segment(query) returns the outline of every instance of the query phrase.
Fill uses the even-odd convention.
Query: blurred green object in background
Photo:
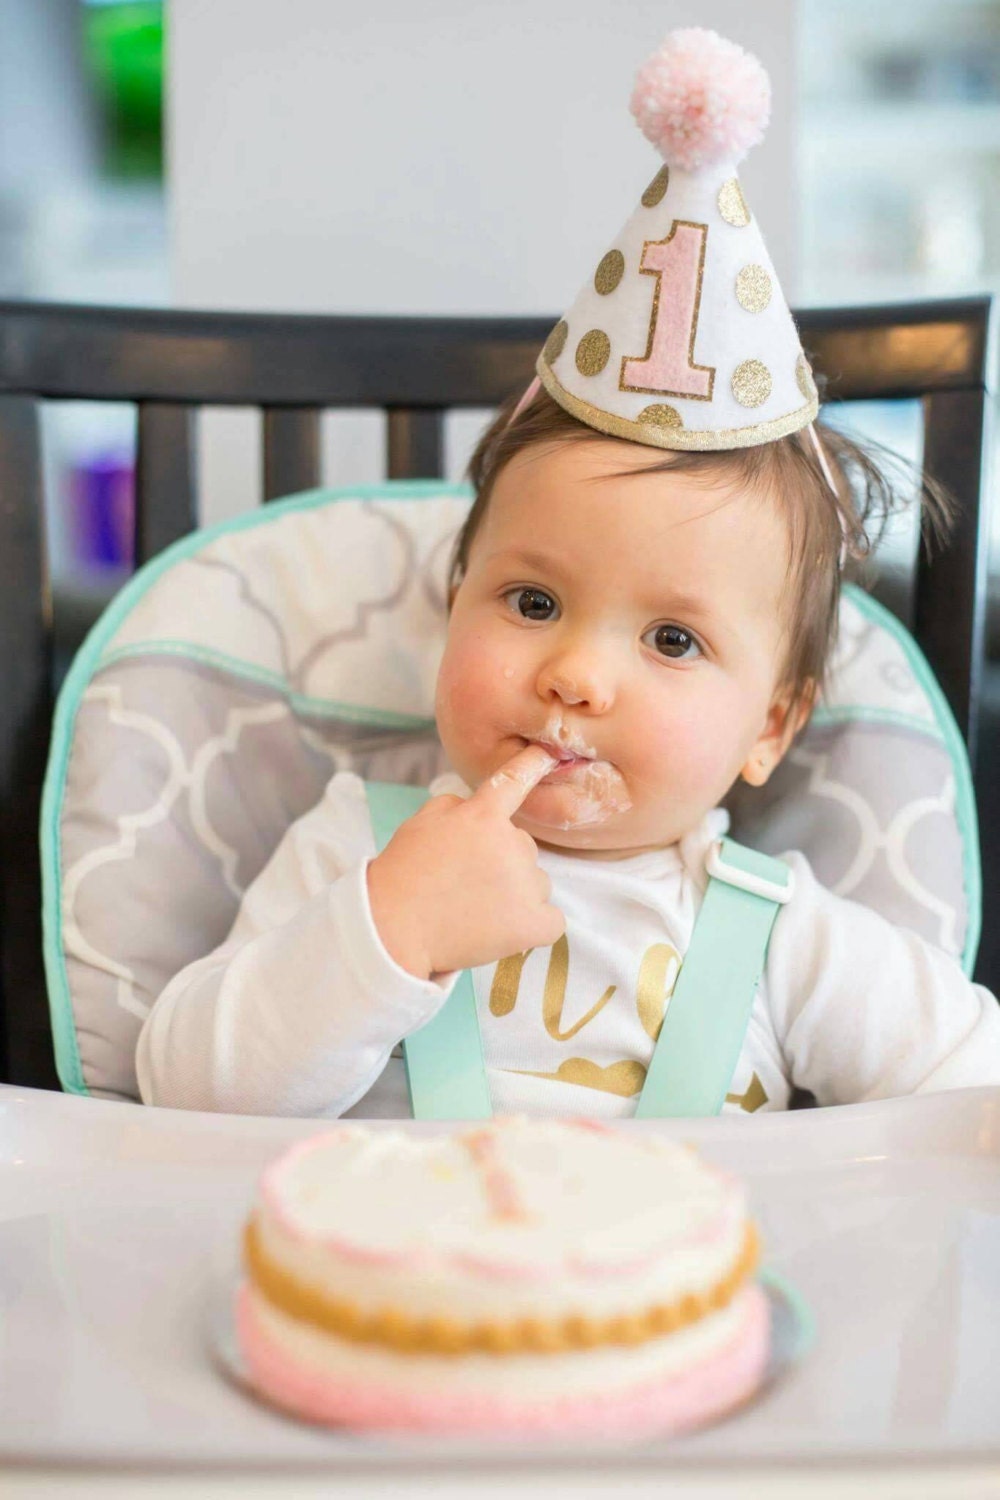
[[[161,179],[163,174],[162,119],[163,49],[163,0],[118,0],[114,3],[86,4],[83,9],[84,55],[101,118],[103,141],[103,171],[115,179]]]

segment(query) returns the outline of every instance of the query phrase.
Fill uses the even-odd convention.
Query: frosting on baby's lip
[[[565,742],[555,735],[531,736],[520,735],[527,744],[537,744],[561,761],[576,759],[592,761],[598,759],[598,753],[594,748],[585,744],[577,733],[566,736]]]
[[[597,757],[593,754],[586,754],[582,752],[573,751],[560,747],[552,746],[543,742],[537,742],[563,765],[571,761],[584,761],[591,764]]]

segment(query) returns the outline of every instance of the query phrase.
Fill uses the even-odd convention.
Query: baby
[[[826,568],[818,551],[808,577],[787,588],[792,564],[790,518],[778,497],[733,481],[738,460],[668,459],[583,427],[542,394],[510,430],[502,422],[485,439],[473,467],[490,473],[458,544],[447,643],[437,685],[436,720],[447,758],[477,796],[435,800],[410,822],[368,871],[373,914],[390,953],[415,974],[469,967],[556,941],[565,928],[561,914],[548,900],[551,883],[537,868],[538,846],[582,859],[616,861],[669,848],[700,826],[740,775],[756,786],[765,783],[808,712],[819,650],[811,637],[827,637],[840,532],[834,507],[825,506],[808,554],[826,542]],[[805,620],[819,594],[822,619],[810,629]],[[498,473],[492,451],[503,445]]]
[[[461,969],[472,969],[493,1110],[616,1116],[633,1114],[706,886],[705,853],[727,826],[719,804],[739,777],[757,787],[770,777],[805,718],[823,671],[836,617],[842,533],[860,534],[850,502],[832,492],[803,433],[748,451],[662,455],[584,427],[542,392],[512,421],[503,413],[481,442],[472,467],[479,494],[456,548],[447,639],[438,679],[436,713],[442,744],[452,767],[376,858],[363,781],[350,772],[334,775],[320,804],[296,823],[245,897],[228,942],[178,975],[156,1003],[139,1040],[137,1070],[145,1102],[252,1113],[408,1115],[399,1043],[437,1013]],[[795,1084],[833,1104],[1000,1080],[1000,1008],[946,953],[819,885],[801,854],[789,853],[795,896],[779,913],[725,1108],[744,1112],[785,1107]],[[851,445],[829,433],[842,459]]]
[[[489,1105],[496,1113],[634,1115],[686,953],[693,952],[663,1038],[669,1044],[694,995],[700,1053],[716,1052],[711,1096],[742,1112],[784,1108],[797,1085],[830,1104],[1000,1081],[1000,1007],[942,951],[819,885],[802,854],[791,852],[750,1015],[721,1046],[709,1023],[729,1008],[723,985],[698,989],[699,911],[719,906],[705,867],[729,823],[721,801],[738,780],[762,787],[782,759],[820,689],[837,619],[842,553],[865,550],[864,518],[888,488],[872,462],[836,434],[816,437],[817,389],[735,168],[766,127],[770,84],[758,61],[712,31],[675,31],[639,71],[630,109],[664,162],[537,359],[538,382],[487,431],[471,465],[477,496],[455,554],[447,638],[435,696],[438,731],[452,770],[430,784],[431,799],[378,848],[366,784],[352,772],[334,775],[318,805],[294,824],[244,898],[227,942],[177,975],[156,1002],[138,1040],[137,1077],[146,1102],[253,1113],[407,1115],[409,1103],[399,1045],[439,1014],[452,989],[481,1031]],[[861,479],[866,498],[856,513],[846,478]],[[678,1073],[686,1053],[657,1052]]]

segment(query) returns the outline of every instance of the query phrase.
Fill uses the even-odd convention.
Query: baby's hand
[[[447,794],[431,798],[415,815],[405,821],[367,871],[372,914],[384,946],[398,964],[420,978],[492,962],[510,954],[554,943],[566,929],[563,913],[548,903],[552,883],[537,863],[537,846],[529,833],[514,827],[511,819],[538,781],[558,762],[541,747],[531,744],[515,755],[467,799]]]

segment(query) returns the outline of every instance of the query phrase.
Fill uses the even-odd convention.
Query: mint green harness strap
[[[725,839],[710,852],[708,888],[660,1032],[635,1117],[700,1117],[720,1112],[743,1043],[776,912],[791,894],[791,873],[785,863]],[[437,1017],[403,1043],[413,1115],[423,1119],[481,1119],[492,1115],[471,973],[464,970]],[[376,845],[380,853],[398,825],[422,806],[429,793],[418,788],[371,782],[366,783]]]
[[[460,974],[444,1006],[428,1024],[402,1042],[412,1109],[415,1119],[461,1120],[490,1118],[492,1113],[471,973],[467,969]],[[419,810],[430,794],[423,788],[367,781],[368,803],[377,850],[381,852],[400,824]]]
[[[726,839],[713,851],[707,866],[711,877],[661,1030],[636,1111],[636,1118],[708,1116],[720,1112],[742,1046],[777,910],[791,895],[792,873],[784,863]]]

